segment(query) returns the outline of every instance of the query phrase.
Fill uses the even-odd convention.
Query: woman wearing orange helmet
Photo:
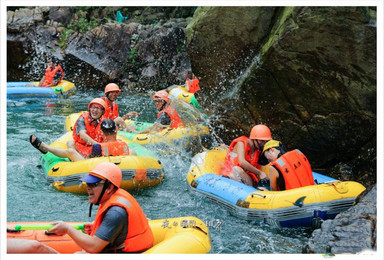
[[[165,90],[161,90],[157,92],[152,96],[154,100],[155,105],[158,111],[157,118],[153,125],[143,130],[136,132],[135,130],[134,132],[139,134],[143,133],[147,133],[154,129],[157,131],[160,131],[167,127],[174,128],[182,127],[184,126],[180,117],[175,109],[169,105],[169,94]]]
[[[50,152],[59,157],[68,158],[72,161],[77,161],[82,160],[85,158],[90,157],[92,146],[103,141],[103,136],[102,132],[100,128],[102,120],[103,115],[105,110],[105,104],[103,100],[99,98],[95,98],[89,103],[88,108],[89,112],[85,112],[79,117],[74,126],[73,133],[73,137],[74,141],[68,141],[67,145],[68,149],[63,149],[56,147],[52,147],[42,141],[34,135],[30,135],[30,143],[37,149],[41,152],[45,154],[48,152]]]
[[[110,83],[106,85],[105,90],[105,97],[101,97],[104,101],[106,105],[105,115],[104,116],[105,118],[114,120],[119,129],[123,130],[124,131],[130,130],[126,125],[124,121],[129,117],[133,116],[137,116],[137,112],[133,111],[126,114],[122,117],[119,117],[118,105],[115,102],[121,91],[119,87],[116,83]]]
[[[122,177],[122,173],[119,167],[112,163],[108,162],[101,162],[81,180],[87,184],[88,198],[91,206],[89,213],[91,214],[92,205],[99,205],[97,213],[89,235],[76,230],[65,222],[60,221],[52,223],[56,226],[48,230],[58,235],[63,235],[67,234],[84,250],[89,253],[137,253],[145,250],[149,248],[153,245],[154,237],[146,217],[142,209],[134,197],[124,190],[119,188]]]
[[[259,163],[259,157],[266,142],[272,139],[270,129],[264,125],[255,125],[252,129],[249,138],[245,136],[242,136],[233,140],[229,147],[224,163],[221,174],[232,179],[246,184],[252,186],[256,186],[259,180],[267,178],[266,174],[260,170],[261,166]]]

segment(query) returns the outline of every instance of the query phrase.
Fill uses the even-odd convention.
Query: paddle
[[[55,226],[54,225],[48,224],[27,224],[25,225],[17,225],[13,228],[17,231],[24,230],[48,230]],[[85,224],[71,224],[72,227],[78,230],[84,230],[84,228]]]

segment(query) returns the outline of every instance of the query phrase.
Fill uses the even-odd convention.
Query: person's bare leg
[[[232,169],[231,173],[227,176],[231,179],[251,186],[253,185],[253,182],[251,178],[248,174],[246,174],[242,168],[238,166],[234,166]]]
[[[83,156],[74,149],[73,148],[65,149],[60,148],[56,147],[49,146],[49,145],[43,142],[41,142],[39,149],[43,151],[47,151],[50,152],[55,155],[62,158],[68,158],[72,161],[77,161],[82,160],[85,158]],[[32,142],[36,139],[32,138]],[[72,144],[69,142],[67,142],[67,144]]]

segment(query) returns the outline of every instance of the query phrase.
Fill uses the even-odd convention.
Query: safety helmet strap
[[[99,205],[99,204],[101,200],[104,195],[104,194],[110,183],[110,181],[109,180],[105,180],[105,182],[104,182],[102,190],[96,203],[95,204],[95,205]],[[91,202],[90,204],[89,213],[89,217],[91,217],[91,212],[93,204]]]

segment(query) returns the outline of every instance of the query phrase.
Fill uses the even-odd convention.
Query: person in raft
[[[152,96],[154,100],[155,105],[158,111],[157,118],[153,125],[152,125],[147,128],[140,131],[132,131],[135,133],[140,134],[144,133],[148,133],[154,129],[157,131],[160,131],[167,127],[169,127],[173,129],[178,128],[184,126],[182,121],[176,110],[172,107],[171,107],[169,103],[170,99],[169,100],[169,95],[165,90],[161,90],[157,92]]]
[[[191,72],[193,71],[188,71],[186,75],[186,81],[185,83],[187,92],[193,93],[196,97],[196,93],[199,89],[200,91],[199,83],[199,79]]]
[[[123,131],[129,131],[134,128],[126,126],[126,125],[124,121],[129,117],[133,116],[137,116],[137,112],[133,111],[126,114],[122,117],[119,117],[119,113],[118,106],[115,102],[121,91],[118,85],[114,83],[110,83],[106,85],[105,90],[105,97],[101,97],[104,101],[106,105],[106,109],[105,112],[104,117],[107,118],[114,120],[119,129]]]
[[[129,149],[128,145],[124,142],[118,139],[117,138],[117,129],[116,125],[114,121],[110,119],[104,119],[101,124],[101,128],[103,135],[103,142],[101,143],[94,144],[91,153],[90,158],[97,157],[117,156],[124,155],[136,155],[136,153],[133,149]]]
[[[90,215],[92,205],[99,205],[97,213],[89,235],[85,233],[80,232],[64,222],[60,221],[51,223],[55,225],[48,231],[60,235],[68,234],[86,253],[140,253],[152,247],[154,241],[154,237],[148,221],[142,209],[134,197],[124,190],[120,188],[122,177],[122,173],[119,167],[112,163],[108,162],[101,162],[81,180],[87,184],[88,199],[90,203]]]
[[[38,86],[45,87],[52,87],[57,85],[60,84],[64,76],[64,73],[62,68],[58,63],[57,59],[53,56],[49,61],[49,63],[44,75],[40,82]]]
[[[124,190],[120,188],[122,177],[122,173],[119,167],[112,163],[108,162],[101,162],[91,171],[84,177],[80,180],[87,184],[88,199],[90,203],[90,214],[93,205],[99,205],[93,224],[87,224],[84,228],[85,233],[79,231],[62,221],[53,222],[53,227],[48,231],[60,236],[67,234],[83,249],[82,253],[140,253],[152,247],[154,241],[154,237],[148,221],[142,209],[134,197]],[[17,239],[7,239],[7,253],[58,253],[56,250],[35,240]]]
[[[269,140],[264,146],[262,155],[270,162],[269,175],[271,190],[276,191],[280,191],[292,189],[311,185],[315,184],[311,167],[309,162],[305,155],[301,151],[297,149],[287,152],[281,142],[274,140]]]
[[[270,130],[267,126],[259,124],[254,126],[251,131],[249,138],[245,136],[239,137],[232,141],[228,149],[224,164],[220,174],[231,179],[256,187],[259,180],[266,179],[267,177],[266,173],[260,170],[261,166],[259,163],[260,155],[262,152],[264,144],[268,141],[272,139]]]
[[[136,153],[133,149],[129,149],[128,145],[124,142],[116,138],[117,133],[117,129],[114,121],[110,119],[104,119],[101,123],[101,127],[103,142],[93,144],[91,152],[89,158],[108,156],[131,155],[136,155]],[[81,154],[75,149],[72,146],[67,149],[63,149],[58,147],[53,147],[41,141],[33,135],[31,135],[30,140],[33,146],[43,153],[50,152],[59,157],[69,158],[72,161],[78,161],[83,160],[88,158]]]

